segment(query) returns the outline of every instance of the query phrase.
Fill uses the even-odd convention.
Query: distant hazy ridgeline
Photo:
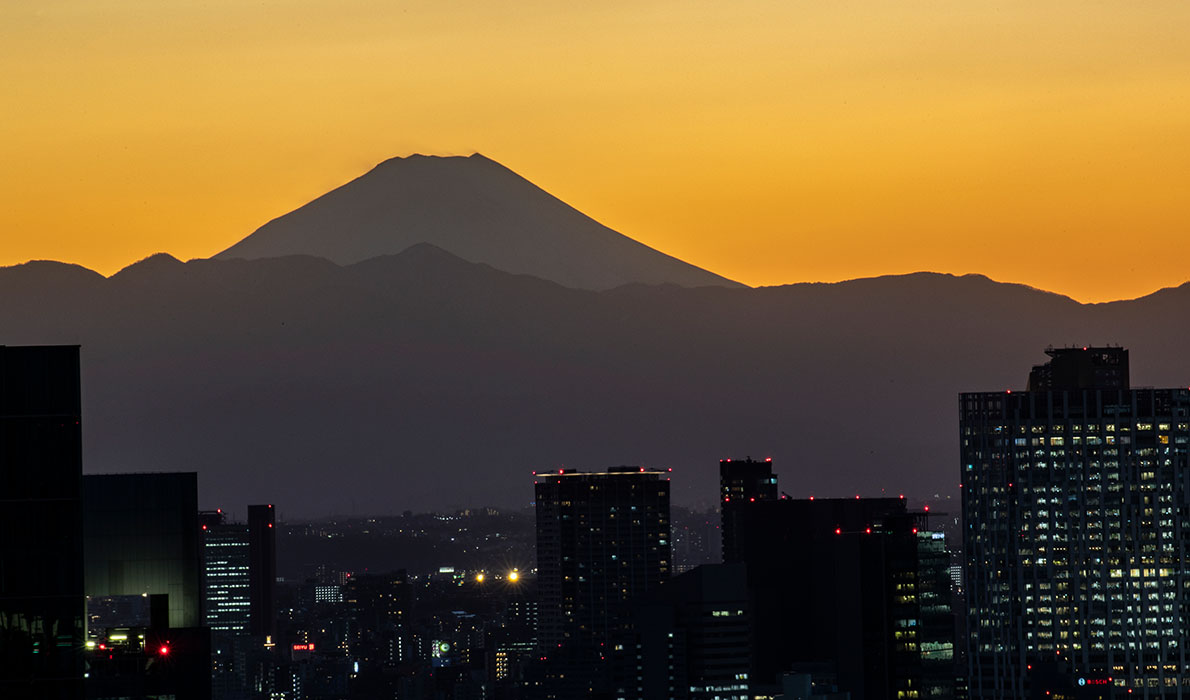
[[[0,344],[78,343],[82,345],[85,471],[198,470],[203,506],[274,502],[284,514],[384,513],[477,504],[514,505],[532,500],[532,470],[633,464],[673,467],[676,503],[711,503],[716,497],[717,461],[728,456],[774,456],[783,489],[795,495],[957,494],[957,393],[1025,387],[1026,371],[1050,344],[1120,343],[1130,348],[1134,385],[1190,386],[1190,284],[1126,302],[1087,306],[1054,294],[986,279],[926,273],[843,282],[748,289],[659,253],[591,221],[490,160],[474,158],[396,160],[266,226],[215,259],[183,262],[158,254],[107,278],[77,266],[45,261],[0,269]]]

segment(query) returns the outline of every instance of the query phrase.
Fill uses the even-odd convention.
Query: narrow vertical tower
[[[250,609],[249,634],[256,636],[274,635],[276,631],[275,593],[276,587],[276,575],[275,512],[272,504],[264,505],[249,505],[248,510],[249,544],[249,593]]]

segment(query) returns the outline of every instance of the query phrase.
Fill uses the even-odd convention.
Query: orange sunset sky
[[[213,255],[267,222],[395,155],[484,153],[610,227],[682,259],[752,285],[834,280],[909,271],[978,272],[1094,301],[1133,297],[1190,280],[1190,4],[1183,0],[1046,2],[781,0],[592,2],[460,0],[5,0],[0,15],[0,265],[42,258],[76,262],[106,274],[159,250],[183,259]]]

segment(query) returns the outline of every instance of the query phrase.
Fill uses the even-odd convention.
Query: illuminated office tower
[[[276,611],[272,594],[275,578],[275,531],[272,505],[250,506],[248,524],[229,522],[223,510],[199,512],[202,567],[202,603],[204,624],[212,630],[213,653],[211,671],[214,700],[243,697],[247,688],[267,685],[260,679],[270,674],[271,658],[262,643],[272,644],[268,636],[275,634]]]
[[[260,636],[275,634],[275,593],[276,561],[274,509],[272,505],[250,505],[248,524],[228,522],[223,510],[200,512],[203,576],[203,608],[204,624],[218,632]]]
[[[1024,698],[1066,693],[1091,697],[1190,698],[1190,624],[1190,462],[1190,389],[1129,389],[1127,351],[1120,347],[1047,349],[1051,360],[1031,371],[1027,392],[964,393],[960,397],[960,440],[969,631],[967,641],[971,698]]]
[[[250,563],[248,525],[228,522],[222,510],[199,512],[203,566],[203,615],[204,625],[219,633],[248,634],[250,622],[249,575]]]
[[[81,454],[79,348],[75,346],[45,347],[0,347],[0,576],[0,698],[80,698],[83,694],[84,601],[81,493]]]

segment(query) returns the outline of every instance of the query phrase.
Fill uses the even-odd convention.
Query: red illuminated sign
[[[292,651],[315,651],[315,644],[310,643],[308,644],[292,644]]]

